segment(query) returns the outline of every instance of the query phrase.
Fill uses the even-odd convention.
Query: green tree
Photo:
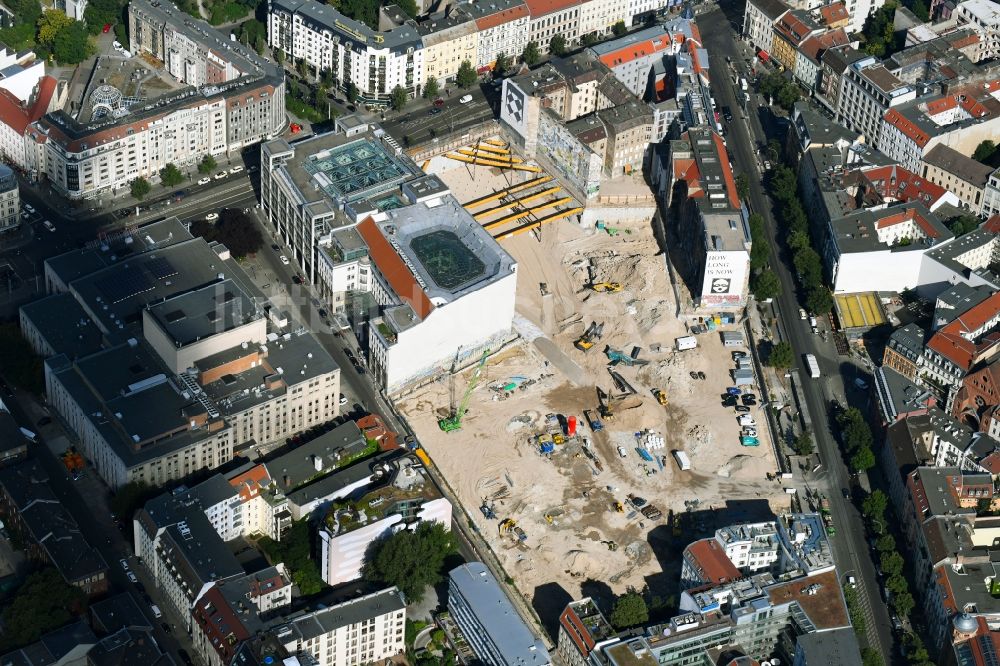
[[[853,472],[864,472],[874,467],[876,463],[874,455],[870,447],[862,447],[856,451],[850,460],[850,466]]]
[[[807,296],[806,305],[809,310],[817,315],[828,315],[833,308],[833,298],[829,289],[822,285],[815,285],[809,292]]]
[[[437,97],[440,91],[438,83],[436,78],[432,77],[426,81],[423,92],[423,97],[427,99],[433,99]]]
[[[886,583],[886,588],[894,595],[903,593],[908,591],[908,583],[901,573],[898,573],[888,576]]]
[[[308,78],[309,72],[309,66],[304,58],[299,58],[296,63],[296,69],[300,77],[304,79]]]
[[[395,0],[395,4],[401,8],[410,18],[416,18],[418,14],[418,9],[415,0]]]
[[[800,99],[800,92],[797,86],[794,84],[789,83],[781,88],[776,98],[777,103],[783,108],[788,111],[792,111],[793,105]]]
[[[320,575],[316,562],[311,558],[311,531],[308,518],[294,523],[279,543],[266,537],[257,542],[271,564],[284,563],[291,573],[292,580],[304,597],[318,593],[326,586]]]
[[[57,34],[54,41],[52,52],[57,61],[64,64],[78,64],[87,59],[93,51],[93,47],[89,39],[85,25],[81,22],[75,21]]]
[[[812,434],[810,430],[806,429],[801,432],[796,439],[794,447],[796,452],[800,455],[811,455],[814,450],[814,444]]]
[[[53,568],[49,567],[31,574],[17,590],[16,596],[6,604],[1,616],[5,629],[0,640],[0,649],[6,652],[35,642],[44,634],[68,623],[86,610],[86,596],[81,590],[67,584],[59,573]]]
[[[99,34],[105,24],[110,24],[114,25],[121,21],[122,7],[117,0],[91,0],[87,2],[84,12],[84,19],[87,25],[88,31],[93,35]]]
[[[217,163],[212,155],[206,154],[200,161],[197,168],[200,174],[211,174],[217,167]]]
[[[345,97],[349,103],[353,104],[357,100],[359,95],[359,91],[356,85],[352,81],[348,81],[345,88]]]
[[[494,76],[503,76],[512,66],[511,58],[501,51],[497,55],[494,67]]]
[[[884,661],[878,651],[870,647],[866,647],[861,649],[862,665],[865,666],[884,666]],[[857,625],[855,625],[855,629],[857,632]]]
[[[363,570],[363,577],[370,582],[385,585],[396,585],[410,602],[415,603],[421,600],[427,587],[435,585],[442,580],[442,570],[446,558],[457,550],[453,535],[439,522],[421,522],[415,530],[403,530],[377,542],[369,548]]]
[[[782,341],[773,345],[768,356],[767,363],[768,365],[777,369],[786,369],[792,366],[794,358],[792,347],[787,341]]]
[[[860,448],[871,448],[873,441],[871,429],[860,410],[852,407],[837,415],[837,422],[841,432],[841,437],[848,452],[853,452]]]
[[[120,520],[131,521],[133,514],[148,501],[157,495],[159,491],[154,487],[143,481],[133,481],[122,486],[115,491],[110,503],[111,510]]]
[[[550,39],[549,48],[550,53],[557,56],[562,56],[566,54],[567,50],[567,43],[565,37],[560,34],[556,34]]]
[[[531,41],[525,47],[521,55],[521,61],[530,67],[538,63],[541,57],[537,42]]]
[[[951,219],[948,224],[948,228],[956,237],[961,236],[977,229],[980,223],[979,219],[972,215],[965,214]]]
[[[398,84],[393,89],[391,93],[391,101],[390,101],[392,109],[398,112],[404,108],[408,100],[408,95],[406,90]]]
[[[895,551],[896,545],[894,537],[890,534],[885,534],[878,537],[876,541],[876,550],[881,553]]]
[[[781,292],[781,285],[778,277],[775,272],[769,269],[765,269],[754,276],[753,280],[752,291],[755,297],[759,301],[765,301],[777,297]]]
[[[877,518],[881,519],[884,515],[888,502],[887,497],[883,491],[876,489],[866,496],[862,503],[862,513],[867,518]]]
[[[190,230],[193,235],[205,238],[208,242],[216,241],[221,243],[227,247],[233,256],[240,258],[255,254],[264,245],[264,238],[254,220],[247,214],[236,208],[226,208],[221,211],[218,222],[214,224],[206,222],[192,224]]]
[[[456,82],[459,87],[465,89],[470,88],[476,84],[478,80],[478,75],[472,63],[468,60],[464,60],[460,65],[456,75]]]
[[[896,594],[893,599],[892,604],[898,615],[906,617],[910,615],[915,605],[914,600],[911,594],[907,589]],[[920,663],[928,660],[926,649],[923,649],[923,658],[917,661],[918,654],[914,653],[911,657],[911,663]]]
[[[322,85],[326,88],[329,89],[333,88],[336,82],[334,74],[331,69],[327,68],[322,71],[320,76]]]
[[[59,34],[74,23],[73,19],[69,18],[64,11],[57,9],[45,10],[37,22],[38,29],[37,38],[39,43],[48,45],[52,45]]]
[[[623,36],[627,32],[627,28],[623,20],[619,20],[611,27],[614,36],[619,37]]]
[[[983,140],[976,148],[973,154],[973,159],[987,165],[992,165],[992,161],[997,151],[997,147],[995,142],[991,140]]]
[[[151,185],[144,177],[138,177],[131,181],[131,194],[136,200],[141,200],[151,192]]]
[[[741,173],[736,176],[735,181],[736,192],[740,199],[748,199],[750,191],[749,185],[749,181],[746,175]]]
[[[168,163],[160,170],[159,174],[162,185],[167,188],[174,187],[180,184],[184,181],[184,176],[177,166],[172,163]]]
[[[581,39],[581,45],[584,47],[588,47],[592,46],[600,41],[600,38],[596,32],[591,32],[584,35]]]
[[[273,51],[273,56],[275,60],[279,66],[283,65],[285,61],[285,55],[284,51],[280,48],[275,48]]]
[[[880,563],[883,573],[887,576],[894,576],[901,573],[904,565],[903,557],[897,552],[883,552],[880,556]]]
[[[644,599],[638,592],[631,590],[617,598],[609,620],[616,629],[623,629],[643,625],[648,621],[648,609]]]

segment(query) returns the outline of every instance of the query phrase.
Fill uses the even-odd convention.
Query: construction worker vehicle
[[[621,283],[613,282],[601,282],[588,285],[589,289],[599,293],[609,292],[607,293],[617,293],[622,291],[623,287]]]
[[[648,519],[653,520],[657,520],[663,516],[662,512],[658,508],[650,504],[645,506],[640,509],[640,513]]]
[[[595,416],[591,410],[584,410],[584,416],[587,421],[588,425],[593,432],[597,432],[603,430],[603,424],[599,418]]]
[[[614,501],[612,504],[612,508],[615,512],[620,513],[624,513],[624,507],[622,503],[618,501]]]
[[[451,432],[460,429],[462,420],[467,410],[471,395],[478,382],[490,350],[485,350],[481,359],[475,370],[463,397],[457,408],[453,405],[451,415],[438,421],[440,429],[445,432]]]
[[[638,359],[638,347],[634,350],[632,355],[626,354],[620,350],[608,346],[605,351],[611,365],[623,364],[627,366],[640,366],[648,364],[648,361]]]
[[[667,396],[661,389],[657,388],[653,390],[653,394],[659,404],[665,406],[668,404]]]
[[[586,329],[584,333],[575,341],[574,346],[578,349],[585,352],[589,351],[602,336],[603,332],[604,324],[597,324],[597,322],[591,322],[590,326]]]

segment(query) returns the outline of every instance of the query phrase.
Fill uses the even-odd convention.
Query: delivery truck
[[[804,359],[809,372],[810,377],[815,378],[820,378],[820,372],[818,364],[816,358],[813,354],[805,354]]]

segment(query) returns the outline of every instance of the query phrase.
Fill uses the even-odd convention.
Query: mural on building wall
[[[579,191],[584,193],[588,199],[595,197],[599,193],[602,164],[599,156],[578,141],[564,126],[560,121],[544,110],[540,115],[538,138],[538,150],[558,169],[562,176],[572,183]]]

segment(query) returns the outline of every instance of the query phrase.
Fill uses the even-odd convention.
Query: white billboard
[[[503,83],[500,110],[500,119],[503,121],[521,136],[526,138],[527,118],[527,106],[528,96],[515,84],[509,79],[504,79]]]
[[[746,251],[739,250],[726,252],[712,251],[708,252],[704,271],[701,301],[702,306],[717,307],[737,307],[743,305],[749,264],[749,256]]]

